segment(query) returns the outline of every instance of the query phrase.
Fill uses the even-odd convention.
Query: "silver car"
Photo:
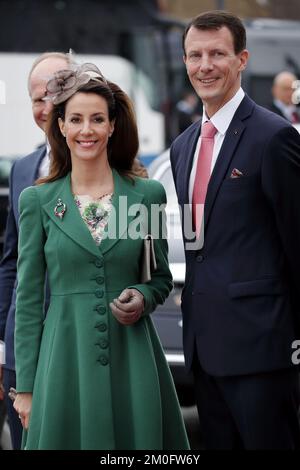
[[[149,177],[160,181],[165,188],[168,202],[166,207],[169,250],[169,261],[174,283],[174,288],[164,305],[157,308],[152,317],[159,335],[166,357],[171,369],[181,405],[190,405],[194,403],[194,398],[192,384],[192,377],[185,371],[184,361],[182,337],[181,293],[185,277],[185,260],[182,236],[180,216],[170,163],[169,154],[169,150],[167,150],[154,160],[148,168]]]

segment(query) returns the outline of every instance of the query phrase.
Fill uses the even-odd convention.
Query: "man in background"
[[[17,264],[18,250],[18,202],[19,196],[23,189],[34,184],[36,179],[48,174],[49,166],[49,147],[46,143],[29,155],[15,162],[11,170],[9,198],[10,206],[7,220],[3,256],[0,266],[0,340],[4,340],[5,346],[6,361],[0,368],[0,385],[3,381],[13,449],[21,449],[22,428],[21,422],[8,397],[9,388],[16,386],[14,350],[15,305],[16,295]],[[51,101],[43,99],[47,96],[46,85],[50,77],[60,70],[69,68],[73,62],[70,55],[58,52],[48,52],[39,56],[33,64],[29,74],[28,83],[28,89],[31,100],[33,116],[37,125],[45,132],[47,117],[52,108]]]
[[[193,123],[200,119],[201,117],[200,101],[196,93],[190,90],[186,90],[183,95],[182,99],[178,102],[176,106],[176,110],[178,126],[178,134],[182,133],[186,129]]]
[[[273,101],[269,109],[282,117],[283,117],[293,124],[300,124],[300,116],[298,110],[296,106],[292,101],[292,97],[294,90],[293,85],[297,78],[293,73],[287,71],[283,71],[275,76],[273,83],[272,89]]]

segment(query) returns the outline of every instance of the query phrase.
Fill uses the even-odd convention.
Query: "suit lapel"
[[[38,177],[39,168],[42,160],[44,158],[46,151],[46,146],[44,145],[35,152],[29,156],[24,158],[29,158],[28,162],[26,165],[26,171],[23,171],[19,178],[18,182],[18,191],[19,193],[25,188],[33,185]]]
[[[43,146],[28,156],[20,160],[20,166],[17,172],[14,177],[13,182],[13,193],[11,191],[13,208],[17,225],[19,228],[19,212],[18,203],[19,197],[22,191],[26,188],[33,185],[38,177],[38,172],[40,164],[45,155],[46,150],[46,146]]]
[[[137,204],[136,208],[138,208],[143,198],[143,195],[134,191],[132,184],[113,170],[114,186],[114,194],[112,201],[113,208],[105,230],[106,234],[98,248],[88,228],[82,219],[79,210],[76,205],[71,189],[70,173],[65,177],[61,179],[61,183],[56,187],[55,196],[47,203],[42,207],[56,226],[79,245],[90,253],[95,256],[99,256],[99,252],[104,253],[111,249],[114,244],[118,242],[120,238],[127,230],[129,224],[138,214],[138,209],[128,216],[128,211],[133,204]],[[62,219],[61,219],[54,214],[54,209],[57,204],[59,198],[66,206],[66,211]],[[122,217],[119,217],[120,213]]]
[[[182,189],[181,194],[185,195],[184,196],[184,200],[182,202],[185,204],[189,204],[189,190],[190,174],[192,169],[195,151],[200,133],[201,126],[199,121],[192,130],[191,135],[187,138],[187,142],[184,148],[184,152],[186,153],[186,159],[185,170],[183,178],[180,178],[182,182]]]
[[[246,96],[245,96],[237,110],[233,118],[227,131],[211,177],[209,183],[205,202],[204,217],[206,228],[216,198],[221,184],[224,179],[232,158],[246,126],[242,121],[251,114],[255,103]]]
[[[45,157],[47,149],[45,144],[39,149],[37,151],[37,156],[36,161],[32,168],[31,181],[30,185],[31,184],[33,184],[38,177],[39,175],[39,168],[44,157]]]

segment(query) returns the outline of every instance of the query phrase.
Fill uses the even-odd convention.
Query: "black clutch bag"
[[[146,283],[151,281],[151,275],[157,268],[157,264],[155,254],[154,246],[154,242],[153,238],[151,234],[147,234],[144,239],[143,253],[142,257],[141,272],[141,283]]]

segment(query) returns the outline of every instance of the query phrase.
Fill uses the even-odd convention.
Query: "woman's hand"
[[[121,324],[125,325],[129,325],[133,324],[138,321],[142,314],[144,310],[144,297],[138,290],[134,289],[125,289],[118,298],[113,300],[110,304],[111,311],[115,317]]]
[[[32,402],[32,393],[17,393],[17,395],[13,405],[16,411],[19,415],[20,420],[24,429],[28,429],[31,410]]]

